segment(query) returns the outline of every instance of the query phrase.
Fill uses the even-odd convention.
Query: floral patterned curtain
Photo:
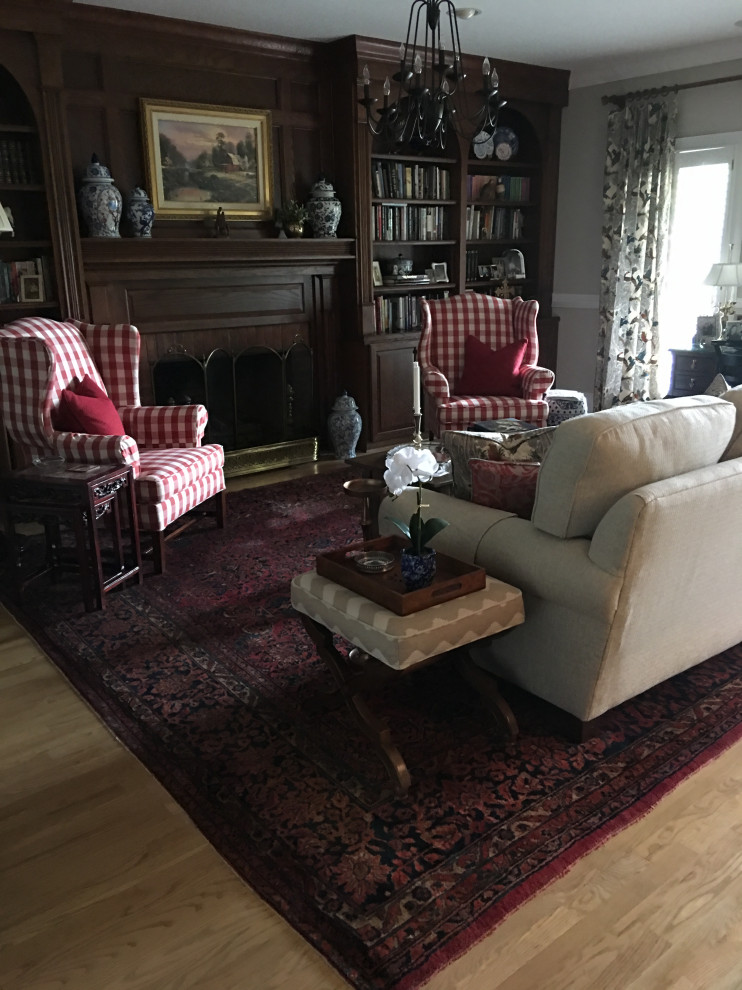
[[[658,301],[666,249],[672,190],[677,106],[675,95],[666,98],[628,99],[624,108],[612,110],[608,120],[608,143],[604,182],[599,345],[593,409],[598,410],[621,403],[658,398],[657,367],[659,348]]]

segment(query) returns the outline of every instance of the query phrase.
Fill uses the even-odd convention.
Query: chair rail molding
[[[552,304],[554,309],[574,309],[597,310],[599,306],[599,296],[588,294],[554,293],[552,297]]]

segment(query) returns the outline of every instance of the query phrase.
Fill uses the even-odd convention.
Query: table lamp
[[[729,316],[734,313],[736,306],[736,289],[742,285],[742,263],[733,263],[716,263],[712,265],[710,270],[704,281],[704,284],[718,287],[723,291],[720,297],[719,310],[722,328],[725,328]],[[732,291],[734,287],[734,298],[732,298]]]

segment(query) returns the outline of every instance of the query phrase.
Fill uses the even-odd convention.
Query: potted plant
[[[289,199],[282,207],[278,209],[277,214],[279,220],[288,237],[301,237],[303,234],[304,224],[308,218],[308,213],[307,208],[294,199]]]
[[[427,545],[438,533],[448,525],[447,521],[437,517],[422,520],[423,498],[423,484],[431,480],[437,471],[438,463],[430,449],[413,446],[405,446],[394,452],[388,459],[384,479],[388,489],[393,497],[400,495],[406,488],[417,485],[417,505],[408,525],[393,519],[395,524],[410,541],[411,546],[401,551],[401,568],[402,578],[407,590],[415,590],[429,585],[435,576],[436,562],[436,551]]]

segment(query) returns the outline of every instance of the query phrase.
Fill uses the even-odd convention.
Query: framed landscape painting
[[[228,217],[238,219],[268,219],[273,216],[270,111],[140,99],[148,183],[157,217],[189,219],[212,216],[220,206]]]

